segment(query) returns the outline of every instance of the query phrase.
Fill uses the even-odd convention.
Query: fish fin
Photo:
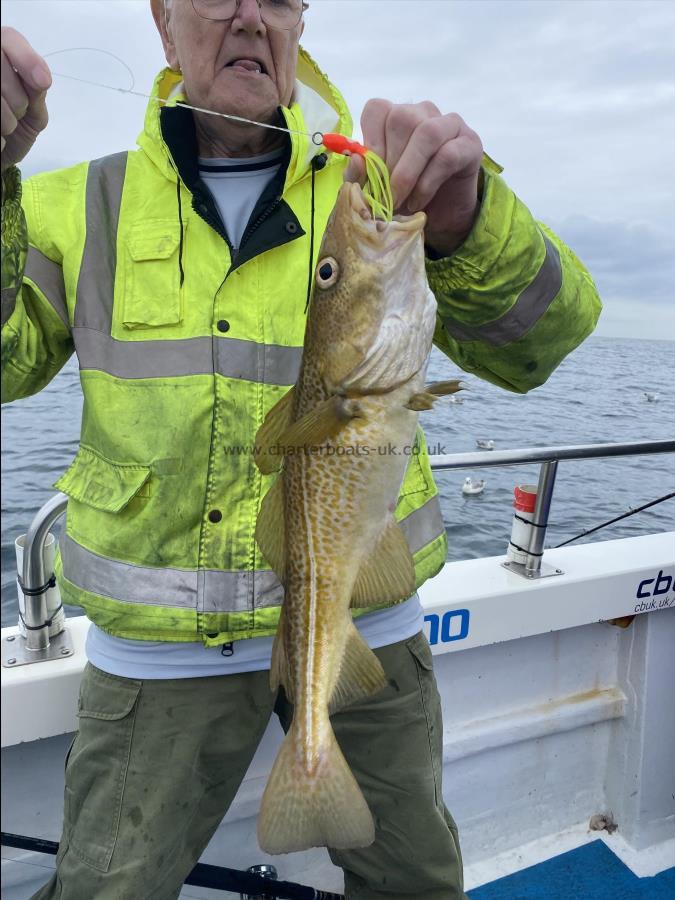
[[[285,568],[286,548],[284,520],[284,496],[283,479],[279,475],[263,499],[256,524],[255,537],[262,553],[279,579],[283,580]]]
[[[255,444],[255,462],[262,474],[269,474],[280,469],[283,457],[278,449],[281,444],[281,437],[291,424],[294,398],[294,388],[291,388],[268,412],[256,435]],[[277,452],[272,453],[270,448],[276,448]]]
[[[382,665],[354,625],[350,621],[340,672],[331,696],[328,708],[331,714],[357,701],[377,692],[387,685],[387,680]]]
[[[294,423],[290,427],[282,436],[281,443],[287,447],[304,447],[319,446],[329,439],[338,434],[340,430],[354,418],[360,416],[361,408],[358,401],[340,396],[333,396],[319,403],[305,415]]]
[[[437,397],[453,394],[461,390],[465,390],[467,388],[462,384],[461,380],[453,379],[455,380],[449,380],[429,383],[425,385],[425,392],[433,395]]]
[[[363,560],[353,589],[351,603],[352,608],[366,607],[407,598],[413,594],[415,589],[415,578],[414,563],[406,540],[399,524],[392,518],[382,533],[372,553]]]
[[[286,651],[284,638],[285,624],[283,609],[282,610],[277,631],[274,639],[272,652],[270,672],[270,685],[272,692],[276,692],[282,686],[288,700],[292,705],[294,702],[294,697],[288,659]]]
[[[412,394],[405,405],[406,408],[415,411],[425,411],[433,408],[434,402],[439,398],[425,391]]]
[[[449,380],[426,384],[423,391],[413,394],[405,405],[409,409],[415,411],[423,411],[431,409],[436,401],[442,397],[453,394],[465,388],[459,380]]]
[[[299,727],[293,723],[281,746],[263,794],[257,825],[258,843],[262,850],[271,854],[287,853],[317,847],[347,849],[369,846],[374,841],[375,832],[372,814],[330,727],[316,754],[318,762],[314,770],[309,772],[303,762],[303,752]]]

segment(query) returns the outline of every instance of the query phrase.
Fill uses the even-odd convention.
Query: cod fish
[[[436,318],[436,301],[426,281],[423,244],[424,212],[387,223],[372,218],[359,184],[346,183],[341,187],[319,254],[308,317],[301,371],[296,385],[270,411],[256,437],[256,462],[264,474],[283,468],[263,501],[255,534],[261,550],[284,585],[285,595],[272,657],[271,689],[282,686],[294,709],[293,722],[279,752],[265,790],[258,821],[258,841],[264,851],[275,854],[322,846],[340,849],[368,846],[374,839],[374,818],[340,749],[329,718],[332,713],[383,688],[387,682],[381,664],[354,626],[350,609],[403,600],[415,590],[414,560],[393,513],[416,434],[418,410],[431,408],[437,396],[460,389],[456,381],[425,387],[424,381]]]

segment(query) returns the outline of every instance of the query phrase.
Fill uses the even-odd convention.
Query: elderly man
[[[287,728],[291,712],[284,695],[271,696],[267,669],[283,593],[254,541],[256,516],[267,485],[246,451],[267,412],[295,380],[302,350],[311,223],[311,180],[315,179],[314,228],[322,233],[344,174],[346,159],[321,153],[306,134],[352,129],[344,99],[299,45],[305,4],[291,0],[151,0],[169,66],[157,78],[138,149],[29,179],[22,187],[17,166],[47,122],[45,99],[50,72],[21,35],[7,28],[2,37],[2,244],[3,397],[10,400],[35,393],[77,352],[85,401],[80,450],[57,486],[70,496],[58,572],[65,600],[83,607],[92,621],[79,709],[80,725],[66,767],[65,820],[55,876],[37,896],[74,900],[174,898],[231,803],[274,707]],[[526,210],[483,155],[480,141],[457,114],[442,115],[433,104],[401,105],[373,99],[362,114],[364,140],[387,161],[399,211],[427,211],[428,279],[439,303],[436,343],[459,366],[510,390],[524,392],[540,384],[594,328],[600,306],[592,281],[574,255]],[[347,897],[446,900],[464,897],[458,831],[443,802],[440,704],[418,598],[361,617],[357,625],[382,662],[391,685],[332,717],[336,735],[375,817],[376,839],[369,848],[330,853],[344,871]],[[418,585],[443,567],[447,544],[427,457],[424,452],[410,461],[397,510],[413,554]],[[272,130],[190,110],[185,104],[287,128]]]

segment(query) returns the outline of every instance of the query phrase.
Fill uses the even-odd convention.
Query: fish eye
[[[339,265],[335,259],[331,257],[327,257],[320,261],[317,267],[316,278],[317,286],[322,289],[327,289],[337,282],[339,275]]]

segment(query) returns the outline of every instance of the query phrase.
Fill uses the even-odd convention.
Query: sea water
[[[431,451],[446,453],[475,451],[477,439],[493,439],[498,450],[543,446],[675,439],[675,342],[591,337],[565,360],[544,385],[524,395],[509,392],[473,376],[463,376],[468,387],[458,403],[442,402],[420,416]],[[2,626],[17,623],[14,539],[25,531],[37,510],[54,492],[53,483],[67,467],[77,450],[82,403],[77,365],[73,359],[39,395],[2,407]],[[604,521],[675,490],[675,454],[563,462],[559,466],[546,546],[554,546]],[[449,542],[449,560],[455,560],[504,554],[511,528],[514,485],[537,482],[539,465],[440,472],[436,475]],[[675,502],[674,498],[583,539],[597,541],[675,529]],[[455,365],[435,350],[429,371],[430,381],[462,376]],[[487,481],[483,494],[464,496],[460,488],[466,476]],[[659,395],[650,403],[644,393]]]

